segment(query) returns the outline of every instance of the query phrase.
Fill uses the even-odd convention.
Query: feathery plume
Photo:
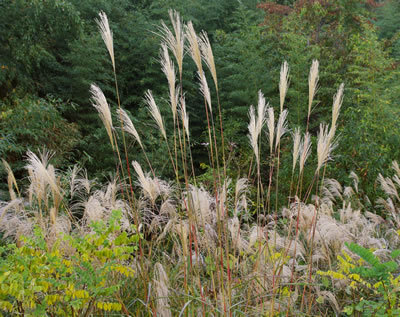
[[[201,52],[200,49],[198,36],[197,36],[192,23],[190,20],[187,25],[185,27],[185,35],[188,40],[189,43],[187,47],[187,50],[191,56],[195,63],[199,72],[201,73],[203,71],[202,66]]]
[[[298,127],[296,128],[295,129],[293,135],[293,163],[292,172],[294,172],[299,156],[300,150],[300,145],[301,139],[300,128]]]
[[[316,173],[318,173],[320,169],[327,161],[331,159],[331,153],[335,146],[335,144],[331,138],[328,132],[328,126],[321,123],[320,127],[320,131],[318,135],[317,148],[317,157],[318,161]]]
[[[49,153],[43,153],[40,158],[35,154],[29,150],[27,153],[27,160],[28,164],[25,168],[31,171],[31,185],[36,182],[37,186],[41,187],[40,190],[43,190],[48,184],[52,192],[56,195],[61,196],[61,190],[58,185],[57,179],[53,165],[48,164]]]
[[[117,109],[117,113],[121,121],[124,131],[133,136],[139,144],[142,149],[143,149],[143,145],[142,144],[141,139],[131,120],[126,112],[126,111],[121,108],[119,109]]]
[[[172,316],[168,298],[169,292],[168,290],[169,286],[169,280],[167,274],[164,269],[161,263],[156,263],[155,265],[154,280],[157,297],[156,302],[156,306],[157,316],[169,317]]]
[[[270,146],[270,153],[272,153],[273,147],[274,138],[275,130],[275,124],[274,111],[273,107],[269,107],[267,110],[268,115],[267,119],[268,135]]]
[[[249,113],[249,117],[250,119],[248,127],[249,132],[248,137],[250,141],[250,144],[253,149],[254,155],[255,153],[257,163],[259,163],[259,159],[258,140],[258,132],[256,120],[255,110],[253,106],[250,106]]]
[[[18,193],[19,193],[19,189],[13,172],[9,164],[3,159],[2,158],[2,163],[6,172],[7,172],[7,178],[9,191],[11,200],[17,199],[15,193],[13,189],[13,185],[15,187]]]
[[[299,160],[299,164],[300,174],[303,171],[305,163],[311,152],[311,140],[310,135],[308,132],[305,134],[300,146]]]
[[[106,129],[108,136],[109,136],[112,147],[114,150],[114,142],[112,132],[113,129],[111,113],[106,99],[102,91],[97,85],[93,84],[92,84],[90,88],[90,92],[92,96],[92,104],[96,109],[99,113],[100,118],[102,121]]]
[[[151,91],[149,89],[145,94],[145,100],[149,108],[149,111],[156,123],[159,128],[162,135],[163,135],[164,139],[167,139],[166,132],[164,126],[163,120],[159,109],[155,102],[154,98]]]
[[[332,116],[332,121],[331,128],[329,134],[329,136],[332,140],[334,136],[336,131],[337,123],[337,119],[338,119],[343,100],[343,98],[344,84],[342,83],[339,87],[338,92],[334,95],[333,99]]]
[[[275,150],[276,150],[280,142],[282,136],[288,131],[287,124],[287,120],[286,120],[288,112],[289,111],[285,110],[280,114],[278,121],[276,129],[276,137]]]
[[[266,113],[267,109],[266,106],[266,102],[265,98],[261,90],[258,93],[258,99],[257,116],[257,120],[256,125],[257,129],[257,133],[260,134],[265,123],[266,119]]]
[[[174,121],[175,121],[177,109],[176,86],[176,77],[174,65],[169,55],[168,49],[165,43],[162,43],[161,46],[162,46],[161,51],[161,57],[160,61],[162,68],[162,70],[166,77],[168,81],[169,89],[170,103]]]
[[[96,21],[100,30],[101,35],[109,53],[112,63],[114,71],[115,71],[115,61],[114,56],[113,39],[113,35],[111,29],[110,30],[108,19],[106,14],[102,10],[99,14],[100,19]]]
[[[180,105],[180,111],[181,117],[183,124],[183,126],[185,130],[185,132],[188,138],[190,138],[189,127],[189,118],[188,114],[186,110],[186,104],[184,96],[181,100]]]
[[[392,168],[396,173],[399,177],[400,175],[400,168],[397,161],[393,161],[392,164]]]
[[[172,23],[173,29],[175,34],[173,34],[169,28],[168,28],[164,22],[162,22],[162,27],[160,28],[161,36],[168,48],[171,50],[177,61],[179,71],[182,76],[183,61],[184,51],[184,45],[185,35],[182,28],[182,24],[181,19],[179,13],[173,10],[169,10],[170,19]]]
[[[214,83],[216,87],[217,92],[218,91],[218,87],[217,74],[214,59],[212,48],[208,37],[206,32],[204,31],[200,34],[199,39],[200,43],[200,47],[203,59],[204,60],[212,75]]]
[[[313,60],[309,75],[309,94],[308,113],[308,117],[310,116],[312,103],[315,95],[318,88],[319,70],[319,64],[318,60]]]
[[[203,72],[198,72],[198,76],[200,81],[200,90],[202,94],[206,100],[211,114],[212,116],[212,108],[210,91],[208,85],[204,72],[202,71]]]
[[[284,62],[281,67],[280,78],[279,88],[280,96],[280,110],[281,114],[283,112],[283,108],[284,102],[288,88],[289,84],[289,66],[286,60]]]

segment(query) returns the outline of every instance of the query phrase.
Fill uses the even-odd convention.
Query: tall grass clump
[[[22,247],[26,237],[33,237],[38,226],[44,234],[46,246],[53,246],[62,234],[74,234],[85,237],[97,230],[96,223],[107,223],[113,216],[113,210],[120,210],[119,225],[109,239],[118,246],[120,233],[135,240],[134,252],[120,265],[131,270],[115,293],[114,304],[124,315],[186,316],[284,316],[340,315],[345,306],[342,290],[354,284],[334,281],[335,273],[329,281],[321,271],[334,272],[343,253],[348,251],[345,243],[356,242],[365,248],[372,248],[378,257],[398,247],[400,240],[396,232],[400,224],[400,167],[393,162],[394,177],[379,176],[378,181],[386,196],[378,201],[381,209],[391,215],[386,220],[365,208],[365,198],[359,193],[357,175],[351,174],[352,186],[344,187],[326,174],[327,164],[334,159],[334,150],[338,145],[337,126],[344,95],[344,84],[340,85],[333,99],[331,123],[320,123],[319,133],[313,135],[309,128],[309,121],[318,89],[319,63],[313,60],[308,79],[309,91],[307,125],[304,129],[290,126],[285,102],[290,83],[290,67],[286,61],[282,63],[279,85],[279,105],[270,105],[259,90],[257,106],[249,106],[248,138],[253,158],[245,174],[236,179],[229,178],[216,67],[210,42],[205,31],[197,34],[191,21],[185,24],[177,12],[170,11],[172,29],[163,22],[157,33],[161,41],[160,64],[168,83],[167,91],[171,114],[163,116],[151,91],[147,91],[143,97],[149,113],[168,152],[164,160],[174,173],[174,180],[160,180],[147,155],[146,135],[136,129],[129,114],[120,105],[112,33],[105,13],[100,13],[98,23],[101,34],[111,59],[115,80],[118,127],[113,122],[112,111],[106,97],[96,84],[91,85],[92,104],[102,120],[114,153],[116,169],[115,176],[103,187],[87,178],[84,170],[74,167],[68,172],[57,171],[50,162],[50,155],[46,152],[39,156],[31,152],[26,153],[30,185],[25,192],[21,190],[7,163],[3,161],[8,177],[10,201],[0,203],[0,231]],[[201,183],[195,172],[192,153],[190,114],[186,108],[183,65],[183,58],[192,58],[197,69],[196,83],[203,98],[207,127],[209,165],[212,169],[212,184]],[[290,196],[282,206],[279,201],[281,165],[287,155],[291,162]],[[145,164],[128,160],[127,137],[133,138],[145,155]],[[303,180],[306,168],[314,176],[308,184]],[[0,311],[3,298],[0,289]],[[98,311],[108,307],[101,304]]]

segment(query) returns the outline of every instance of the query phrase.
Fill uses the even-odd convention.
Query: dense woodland
[[[37,307],[36,314],[88,316],[96,311],[118,311],[124,314],[171,316],[265,315],[270,316],[349,315],[364,316],[396,316],[400,313],[397,260],[398,239],[385,237],[385,247],[379,244],[385,233],[400,230],[400,218],[397,213],[400,170],[394,161],[400,159],[400,0],[283,0],[279,1],[237,0],[2,0],[0,4],[0,131],[0,246],[16,241],[15,249],[0,248],[3,260],[19,261],[11,255],[27,248],[45,253],[56,245],[53,227],[58,216],[72,238],[69,247],[79,249],[79,234],[84,240],[81,261],[98,254],[90,245],[95,240],[101,250],[112,248],[104,243],[108,238],[115,249],[98,260],[103,264],[112,259],[111,269],[137,284],[109,286],[103,294],[99,283],[64,280],[84,293],[68,293],[78,304],[61,303],[55,310],[45,308],[37,295],[41,290],[32,291],[32,307],[26,307],[11,290],[0,289],[0,310],[24,314]],[[218,82],[208,59],[196,63],[195,46],[188,38],[181,67],[170,45],[163,52],[167,27],[176,32],[177,20],[186,23],[191,21],[200,41],[206,33],[211,44]],[[97,207],[106,217],[87,217],[87,205],[78,203],[78,185],[73,186],[79,171],[96,191]],[[168,52],[175,66],[178,112],[183,113],[183,99],[190,122],[188,127],[171,115],[171,84],[161,68]],[[324,159],[314,150],[304,155],[303,170],[295,172],[299,144],[304,145],[306,136],[318,151],[324,131],[323,122],[330,124],[329,137],[330,146]],[[29,197],[30,210],[22,219],[40,219],[30,222],[29,229],[17,231],[3,223],[16,221],[10,213],[17,203],[26,206]],[[269,107],[265,130],[255,142],[251,131],[252,104],[258,109]],[[191,196],[209,199],[206,224],[199,224],[196,210],[184,217]],[[105,94],[115,127],[109,130],[94,106],[100,98],[92,83]],[[122,108],[141,137],[128,137],[118,126]],[[33,189],[38,165],[50,175],[42,197]],[[113,53],[99,30],[102,17],[99,12],[105,13],[112,31]],[[274,114],[283,131],[273,150],[273,132],[268,122]],[[259,231],[275,234],[273,247],[261,247],[269,238],[256,242]],[[150,108],[153,96],[162,117],[162,128]],[[391,262],[379,257],[377,249],[395,252]],[[59,291],[45,296],[47,304],[59,303]],[[344,289],[337,280],[346,278],[360,285]],[[310,213],[308,218],[292,212],[301,204]],[[93,264],[92,271],[102,276],[110,268]],[[105,197],[114,190],[119,199],[106,206]],[[0,282],[7,279],[5,262],[0,262]],[[132,265],[117,262],[137,253]],[[272,295],[261,304],[256,298],[264,292]],[[273,270],[273,278],[256,279],[268,270]],[[89,226],[90,220],[102,218],[103,225]],[[206,234],[208,226],[214,228],[215,241]],[[341,115],[336,117],[331,104],[338,107]],[[361,257],[366,265],[354,270]],[[336,230],[340,239],[324,233]],[[12,308],[12,295],[16,298],[17,311]],[[243,232],[237,243],[234,231]],[[212,96],[213,109],[204,90]],[[85,197],[87,203],[92,192],[88,189]],[[325,203],[330,212],[320,212]],[[356,259],[341,254],[344,249]],[[195,268],[200,258],[204,267]],[[349,216],[349,207],[358,212]],[[155,195],[145,184],[155,187]],[[177,19],[170,8],[181,14]],[[357,229],[349,229],[352,220]],[[42,233],[32,228],[38,224]],[[189,24],[183,29],[190,34]]]

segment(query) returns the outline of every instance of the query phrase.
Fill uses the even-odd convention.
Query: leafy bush
[[[351,302],[346,305],[343,311],[348,315],[365,316],[398,316],[400,313],[400,275],[395,273],[398,269],[399,265],[394,261],[400,254],[400,249],[395,250],[390,253],[392,261],[382,262],[372,251],[354,243],[349,244],[345,243],[349,250],[359,256],[359,260],[354,259],[344,251],[342,251],[344,257],[338,255],[339,267],[338,271],[317,272],[321,276],[329,276],[335,279],[348,281],[348,286],[346,291],[351,297]]]
[[[86,316],[95,311],[120,311],[124,305],[118,296],[118,291],[123,282],[122,277],[134,277],[134,271],[126,262],[130,260],[140,238],[139,234],[128,236],[126,232],[120,232],[119,220],[122,212],[114,211],[108,223],[96,222],[91,225],[93,232],[82,237],[71,235],[60,236],[52,245],[47,242],[41,230],[37,229],[33,238],[24,237],[21,241],[23,245],[19,247],[13,244],[0,248],[0,312],[4,311],[17,314],[27,314],[37,316],[49,315],[74,316]]]

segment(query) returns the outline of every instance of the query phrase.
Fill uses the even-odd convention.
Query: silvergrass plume
[[[279,90],[280,94],[280,111],[282,114],[284,103],[288,88],[289,84],[289,66],[286,60],[284,62],[281,67],[280,76]]]
[[[338,92],[334,95],[333,99],[332,114],[332,121],[331,128],[329,134],[329,135],[332,140],[334,136],[336,131],[337,125],[337,119],[338,119],[343,100],[344,84],[343,82],[339,87]]]
[[[183,61],[184,51],[184,44],[185,36],[183,31],[181,19],[179,13],[173,10],[169,10],[169,15],[173,26],[174,34],[171,31],[163,21],[161,29],[160,27],[161,36],[163,40],[167,46],[172,52],[176,59],[179,71],[182,76]]]
[[[335,144],[331,138],[328,132],[328,126],[324,124],[321,124],[317,142],[317,153],[318,163],[316,173],[318,173],[323,165],[328,161],[331,159],[331,153],[334,148],[335,148]]]
[[[61,190],[58,185],[54,167],[48,163],[50,155],[47,151],[43,153],[40,158],[35,154],[29,150],[27,153],[27,160],[28,164],[25,168],[32,172],[33,179],[32,177],[31,181],[31,185],[34,183],[33,178],[38,183],[35,185],[42,187],[46,187],[46,183],[50,187],[51,191],[56,195],[61,196]],[[40,188],[41,192],[46,188]]]
[[[102,91],[97,85],[93,84],[92,84],[90,88],[91,97],[92,101],[92,104],[98,112],[101,119],[106,129],[108,136],[109,136],[112,147],[114,150],[114,143],[113,136],[112,132],[113,128],[111,113],[106,99]]]
[[[162,70],[166,77],[168,81],[169,89],[170,103],[174,121],[176,117],[177,111],[176,85],[176,79],[175,68],[173,63],[169,55],[168,49],[165,43],[161,43],[161,56],[160,61],[162,68]]]
[[[114,56],[113,39],[113,35],[111,29],[110,30],[108,19],[106,14],[102,10],[99,14],[100,19],[96,21],[100,30],[101,35],[109,53],[112,63],[114,71],[115,71],[115,61]]]
[[[281,112],[279,117],[276,129],[276,136],[275,149],[276,151],[283,135],[288,131],[287,124],[287,116],[288,112],[289,111],[285,110]]]
[[[121,108],[121,109],[116,109],[118,116],[122,122],[121,123],[123,127],[124,131],[133,136],[135,139],[139,144],[142,149],[143,149],[143,145],[142,144],[141,139],[131,120],[126,112],[126,111]]]
[[[299,157],[300,149],[301,138],[300,129],[298,126],[297,128],[295,128],[293,135],[293,153],[292,151],[293,157],[293,162],[292,171],[293,173],[296,167],[297,161]]]
[[[309,94],[308,113],[308,117],[310,116],[312,103],[318,88],[319,72],[319,64],[318,60],[313,60],[310,70],[308,82],[309,82]]]
[[[305,164],[305,163],[311,152],[311,141],[310,134],[307,132],[304,136],[302,141],[301,142],[300,146],[299,161],[299,166],[300,172],[301,174],[304,168]]]
[[[191,56],[195,63],[199,72],[201,73],[203,71],[202,66],[202,62],[198,36],[197,36],[192,23],[190,20],[187,25],[185,27],[185,35],[188,40],[189,44],[187,46],[187,50]]]
[[[165,140],[167,139],[166,132],[161,114],[159,109],[155,102],[154,98],[151,91],[149,89],[145,94],[145,100],[149,108],[149,111],[156,123],[159,129]]]
[[[15,192],[14,194],[13,186],[15,187],[18,193],[19,193],[19,189],[17,184],[15,176],[9,164],[3,159],[2,158],[2,163],[6,172],[7,172],[7,179],[10,196],[11,200],[12,200],[16,199]]]
[[[180,105],[180,111],[181,117],[186,134],[188,138],[190,138],[189,125],[189,118],[188,114],[186,110],[186,104],[184,96],[181,100]]]
[[[268,136],[269,141],[270,145],[270,153],[272,153],[274,140],[275,130],[275,124],[274,111],[273,107],[269,107],[267,110],[268,117],[267,118]]]
[[[266,121],[266,112],[267,110],[266,105],[267,107],[265,98],[261,90],[258,93],[258,98],[257,117],[257,124],[256,122],[257,132],[259,136],[261,132],[264,125]]]
[[[249,132],[248,137],[250,141],[250,144],[256,157],[257,164],[259,163],[259,159],[258,140],[258,132],[256,120],[255,110],[253,106],[250,106],[249,113],[249,123],[248,128]]]
[[[216,89],[218,92],[218,87],[217,74],[214,59],[212,48],[208,37],[206,32],[204,31],[200,34],[199,38],[200,42],[200,47],[203,59],[204,60],[212,75]]]
[[[208,85],[207,80],[203,71],[202,72],[198,72],[198,76],[200,81],[200,90],[202,94],[206,100],[207,103],[211,114],[212,116],[212,108],[210,91]]]
[[[172,316],[168,298],[169,298],[169,281],[168,276],[162,264],[157,262],[154,267],[154,278],[155,288],[157,296],[156,303],[156,308],[157,316],[169,317]]]

